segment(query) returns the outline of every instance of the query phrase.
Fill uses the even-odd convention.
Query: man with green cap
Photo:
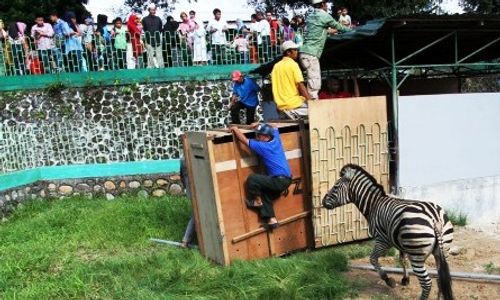
[[[304,41],[302,46],[300,49],[300,63],[306,71],[307,83],[307,87],[312,99],[318,99],[318,93],[321,88],[321,71],[319,62],[328,34],[334,34],[338,32],[345,32],[351,30],[338,22],[327,12],[328,9],[326,0],[311,0],[311,3],[315,10],[307,17],[306,23],[307,25],[304,34]]]

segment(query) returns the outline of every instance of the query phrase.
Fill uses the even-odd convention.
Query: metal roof
[[[399,68],[409,68],[413,67],[426,68],[450,68],[450,73],[455,74],[467,71],[468,67],[475,71],[482,68],[486,71],[493,69],[500,72],[500,62],[493,62],[500,58],[500,15],[446,15],[440,16],[424,15],[414,15],[410,16],[400,16],[387,19],[372,20],[348,33],[330,37],[326,42],[325,49],[321,58],[322,69],[339,69],[354,68],[366,70],[389,68],[394,64]]]
[[[338,70],[355,69],[363,73],[392,71],[393,67],[397,70],[420,69],[425,71],[418,73],[422,76],[437,74],[441,76],[465,76],[474,74],[495,73],[500,73],[500,15],[412,15],[410,16],[399,16],[386,19],[376,19],[356,28],[350,32],[329,37],[326,42],[321,59],[322,70]],[[253,71],[265,75],[271,72],[273,66],[280,58],[259,67]]]

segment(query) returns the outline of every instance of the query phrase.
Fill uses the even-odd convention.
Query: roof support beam
[[[422,52],[438,43],[455,34],[455,31],[453,31],[439,38],[427,45],[414,52],[411,54],[396,62],[394,63],[397,65],[398,65],[412,57]]]
[[[460,63],[475,55],[480,52],[494,44],[500,41],[500,37],[499,37],[495,39],[482,47],[473,52],[468,55],[457,61],[457,63]]]

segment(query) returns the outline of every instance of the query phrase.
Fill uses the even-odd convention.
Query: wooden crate
[[[389,174],[388,161],[389,157],[388,145],[386,99],[382,96],[368,97],[337,99],[309,102],[309,120],[313,218],[315,247],[320,247],[344,243],[368,238],[368,224],[365,218],[353,204],[346,205],[332,210],[322,208],[322,199],[338,178],[340,170],[345,164],[354,163],[363,167],[375,177],[384,187],[388,192]]]
[[[227,265],[236,259],[247,260],[281,255],[298,250],[312,247],[313,243],[312,226],[310,216],[311,204],[309,184],[306,160],[303,159],[304,153],[308,153],[304,127],[299,123],[280,123],[278,126],[284,148],[293,176],[293,181],[287,192],[274,202],[274,207],[280,227],[272,231],[266,231],[261,227],[257,212],[246,207],[244,183],[250,173],[264,173],[262,165],[246,146],[234,141],[232,134],[223,131],[191,132],[186,133],[184,139],[184,148],[192,190],[192,201],[196,222],[196,229],[201,253],[219,264]],[[249,130],[241,129],[250,138],[254,138],[254,133]]]

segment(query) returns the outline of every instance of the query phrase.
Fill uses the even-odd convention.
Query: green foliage
[[[465,12],[474,13],[496,14],[500,13],[500,1],[498,0],[460,0],[460,4],[463,8]]]
[[[488,264],[486,264],[483,266],[485,270],[488,274],[500,274],[500,267],[497,267],[494,263],[490,261]]]
[[[82,21],[84,16],[91,15],[85,8],[82,3],[87,1],[75,0],[45,0],[41,1],[37,0],[11,0],[9,1],[0,1],[0,19],[3,19],[6,23],[10,22],[21,21],[27,23],[28,25],[33,24],[36,16],[40,14],[47,18],[52,12],[56,11],[62,16],[65,11],[70,10],[74,11],[80,21]]]
[[[435,7],[441,4],[442,0],[387,1],[377,0],[339,0],[334,2],[334,10],[341,7],[348,7],[350,16],[357,20],[362,20],[380,17],[388,17],[396,15],[403,15],[433,12]],[[279,15],[284,14],[286,6],[293,8],[298,8],[309,7],[310,0],[248,0],[248,3],[253,6],[258,10],[265,11],[263,10],[271,9]],[[466,12],[485,13],[483,14],[491,13],[496,14],[500,13],[500,4],[499,0],[460,0],[459,4]]]
[[[185,197],[170,197],[147,199],[122,197],[109,202],[103,199],[91,200],[78,197],[50,202],[33,201],[16,210],[10,218],[0,226],[0,299],[7,299],[182,299],[341,299],[355,295],[356,289],[342,277],[341,272],[347,271],[347,259],[344,253],[333,248],[307,253],[300,253],[284,258],[275,258],[253,261],[237,261],[228,267],[215,266],[197,252],[153,243],[149,239],[153,237],[171,240],[180,240],[191,213],[189,203]]]
[[[56,82],[49,84],[45,89],[45,91],[49,97],[55,98],[59,98],[59,97],[61,93],[66,87],[66,86],[64,83],[60,82]]]
[[[447,211],[446,214],[451,223],[456,226],[464,226],[468,224],[467,215],[467,214],[461,212]]]

